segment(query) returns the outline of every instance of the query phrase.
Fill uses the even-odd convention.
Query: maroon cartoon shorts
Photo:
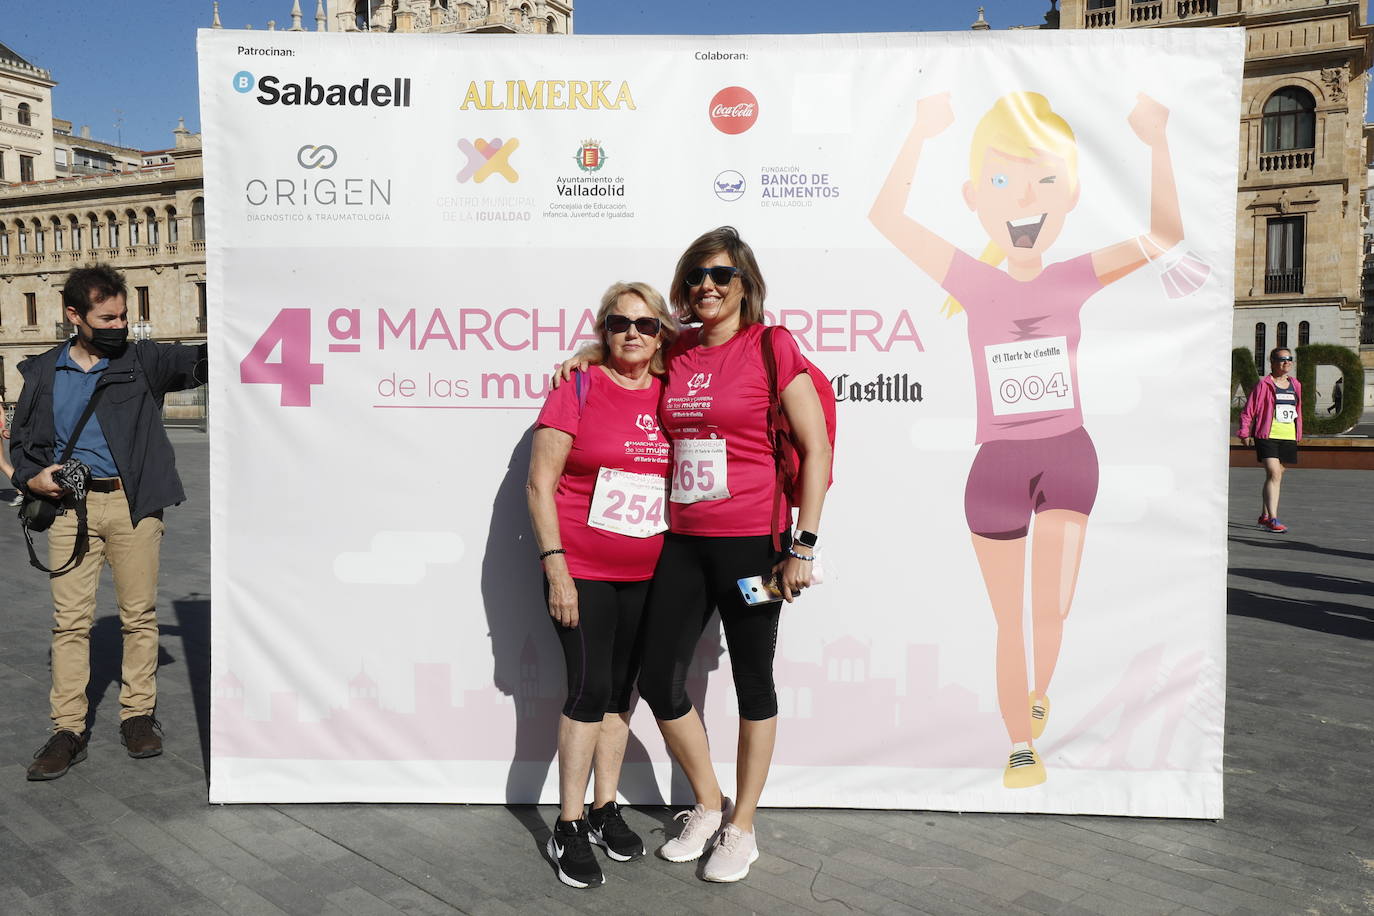
[[[970,469],[965,492],[965,514],[971,533],[1003,541],[1027,536],[1031,515],[1049,509],[1065,509],[1089,515],[1094,504],[1099,480],[1098,458],[1092,440],[1081,426],[1073,431],[1044,439],[991,441],[982,445]]]

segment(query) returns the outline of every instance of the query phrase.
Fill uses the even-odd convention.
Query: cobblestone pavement
[[[163,638],[159,715],[168,725],[166,755],[134,761],[121,752],[116,731],[118,626],[107,585],[94,634],[93,692],[99,704],[89,758],[59,781],[29,784],[23,770],[46,731],[48,603],[44,578],[26,567],[22,538],[12,519],[0,524],[0,686],[7,700],[0,714],[0,914],[377,913],[1019,913],[1222,914],[1374,912],[1374,586],[1374,472],[1297,470],[1284,481],[1283,516],[1292,533],[1274,536],[1256,529],[1260,469],[1232,469],[1225,819],[1218,821],[831,810],[770,810],[760,820],[761,859],[742,885],[707,886],[688,868],[648,859],[609,868],[606,887],[576,892],[559,884],[539,854],[555,809],[547,807],[372,805],[208,806],[203,750],[209,647],[207,441],[198,431],[172,432],[192,501],[169,512],[160,608]],[[636,807],[626,819],[652,841],[661,837],[671,810]]]

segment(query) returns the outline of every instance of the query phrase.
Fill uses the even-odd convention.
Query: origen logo
[[[650,441],[657,441],[659,428],[657,422],[652,414],[640,414],[636,422],[636,427],[645,433]]]
[[[298,150],[297,157],[298,164],[303,168],[310,169],[331,169],[337,164],[338,156],[334,147],[327,145],[316,146],[304,145]]]
[[[689,397],[694,397],[701,391],[710,387],[713,373],[695,373],[688,381],[687,386],[688,389],[687,393]]]
[[[255,85],[255,79],[251,73],[247,71],[241,71],[233,77],[232,84],[235,90],[240,93],[246,93],[252,91]]]
[[[744,195],[746,182],[744,176],[736,170],[726,170],[717,175],[713,183],[714,192],[719,199],[726,201],[736,201]]]
[[[709,108],[710,119],[715,127],[724,133],[733,135],[743,133],[752,127],[757,118],[759,108],[756,98],[749,90],[742,87],[732,86],[721,90],[712,98]]]
[[[519,173],[509,164],[510,155],[520,146],[518,138],[485,140],[479,138],[472,141],[463,138],[457,142],[458,149],[467,157],[467,161],[456,177],[461,184],[470,180],[480,184],[493,174],[501,174],[509,183],[516,183],[519,179]]]

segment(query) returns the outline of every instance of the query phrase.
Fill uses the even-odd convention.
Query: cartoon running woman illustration
[[[978,261],[904,213],[922,147],[955,121],[948,93],[920,99],[915,123],[870,211],[870,220],[884,236],[951,295],[944,307],[949,316],[965,311],[976,387],[978,449],[965,489],[965,511],[973,545],[997,623],[996,667],[998,703],[1012,746],[1002,783],[1011,789],[1044,783],[1047,774],[1033,743],[1045,730],[1050,712],[1049,688],[1076,585],[1088,519],[1096,497],[1099,467],[1093,442],[1083,427],[1077,372],[1081,308],[1091,296],[1182,242],[1183,230],[1166,134],[1167,108],[1141,94],[1127,122],[1152,153],[1149,233],[1066,261],[1046,264],[1044,258],[1080,197],[1075,134],[1040,93],[1018,92],[999,98],[974,131],[964,198],[991,240]],[[1033,681],[1028,680],[1023,622],[1027,539],[1030,550]]]

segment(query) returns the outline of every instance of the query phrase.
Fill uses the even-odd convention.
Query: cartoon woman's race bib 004
[[[648,538],[667,530],[668,526],[665,510],[665,482],[662,476],[638,474],[620,470],[603,468],[598,472],[596,485],[591,501],[588,519],[588,526],[636,538]]]
[[[672,502],[688,504],[704,501],[730,498],[727,475],[726,439],[711,439],[680,439],[673,442],[673,453]]]
[[[993,413],[998,416],[1038,412],[1072,410],[1075,405],[1068,345],[1064,336],[985,346],[984,353]]]

